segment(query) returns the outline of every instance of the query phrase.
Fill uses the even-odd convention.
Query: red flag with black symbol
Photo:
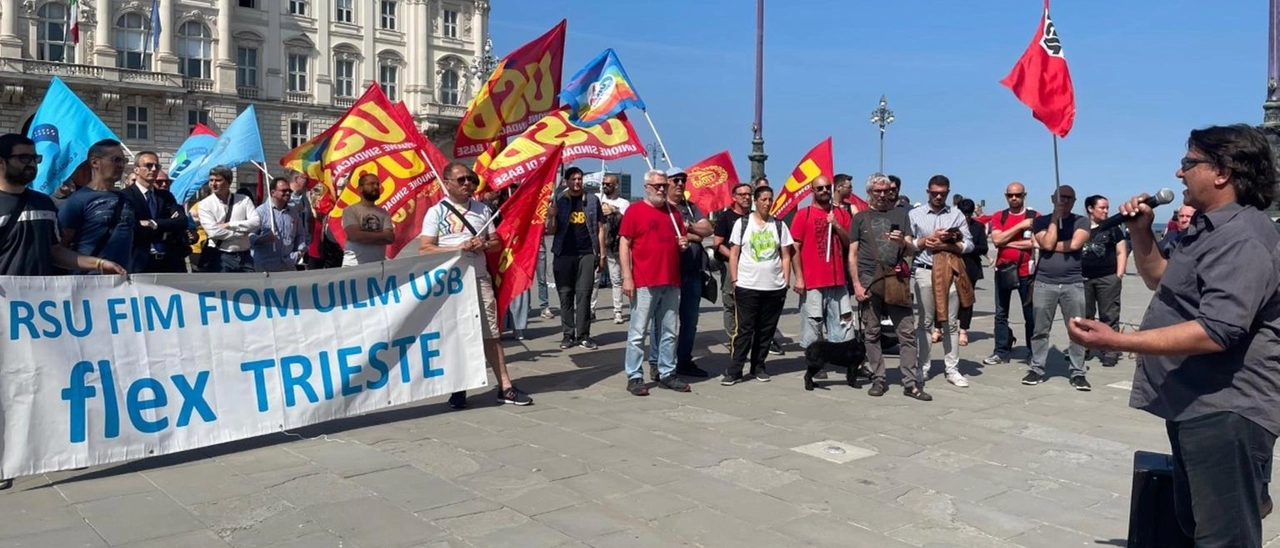
[[[1074,90],[1061,42],[1055,26],[1050,17],[1048,0],[1045,0],[1042,18],[1038,29],[1030,44],[1011,71],[1000,83],[1013,92],[1021,102],[1031,108],[1034,117],[1045,125],[1048,130],[1059,137],[1065,137],[1073,127],[1075,113]]]
[[[512,195],[499,209],[500,218],[495,233],[502,243],[501,248],[487,254],[487,263],[493,282],[498,311],[503,315],[517,295],[529,289],[534,278],[538,252],[553,190],[557,183],[564,144],[558,144],[545,158],[541,165],[513,191]]]

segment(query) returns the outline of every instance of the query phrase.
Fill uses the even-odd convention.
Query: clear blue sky
[[[1031,40],[1039,20],[1042,0],[985,0],[965,3],[943,0],[770,0],[766,1],[764,131],[768,175],[778,187],[807,150],[828,135],[834,136],[835,170],[855,175],[855,191],[863,195],[861,182],[877,168],[878,131],[868,118],[883,93],[897,116],[886,137],[885,170],[903,177],[905,193],[918,202],[928,177],[940,173],[951,177],[953,191],[1003,207],[1003,186],[1016,179],[1028,185],[1029,205],[1045,211],[1054,183],[1051,135],[1000,82]],[[1074,185],[1081,197],[1097,193],[1116,199],[1164,187],[1182,190],[1174,175],[1189,129],[1213,124],[1261,122],[1266,87],[1267,3],[1259,1],[1057,1],[1051,8],[1075,85],[1077,113],[1073,131],[1059,142],[1062,182]],[[616,3],[563,0],[495,1],[489,22],[497,54],[502,55],[568,18],[564,75],[566,79],[606,47],[614,48],[642,96],[674,161],[682,167],[728,148],[743,179],[748,178],[753,100],[755,2],[750,0],[654,0]],[[609,166],[639,175],[644,161],[636,157]],[[632,120],[647,143],[653,136],[638,112]],[[588,171],[599,169],[598,162],[579,162]]]

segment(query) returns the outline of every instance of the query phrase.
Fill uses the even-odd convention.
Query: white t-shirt
[[[447,196],[425,213],[421,236],[437,238],[437,246],[458,246],[475,236],[460,219],[445,203],[448,200]],[[492,213],[489,207],[481,202],[471,199],[465,209],[457,204],[449,203],[463,215],[472,228],[480,230],[487,225]],[[475,270],[477,276],[488,276],[486,255],[482,251],[462,252],[463,260],[469,262]],[[477,235],[483,240],[487,239],[493,227],[486,227]]]
[[[742,246],[738,262],[737,287],[761,291],[773,291],[786,288],[781,258],[780,247],[790,246],[794,243],[788,228],[784,221],[773,219],[760,226],[755,216],[750,215],[744,231],[741,226],[741,220],[732,224],[730,241],[735,246]],[[781,224],[781,242],[779,242],[779,231],[775,224]]]
[[[600,198],[601,204],[606,204],[616,209],[621,214],[625,214],[626,209],[630,204],[630,202],[624,198],[620,196],[616,198],[609,198],[601,193]]]
[[[346,227],[359,227],[365,231],[380,232],[392,226],[392,217],[380,207],[356,203],[343,208],[342,225]],[[386,245],[361,243],[347,239],[345,244],[342,266],[352,266],[380,262],[386,260]]]

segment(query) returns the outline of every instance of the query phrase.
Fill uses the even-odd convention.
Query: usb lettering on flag
[[[498,191],[530,174],[542,164],[546,155],[558,145],[564,145],[560,160],[565,164],[580,159],[596,159],[611,161],[634,155],[646,155],[645,150],[638,135],[623,112],[601,124],[585,128],[577,126],[568,121],[568,110],[560,110],[543,118],[510,143],[483,170],[478,170],[478,174],[487,181],[487,189]]]
[[[776,217],[784,217],[797,207],[811,192],[810,183],[819,175],[834,177],[832,142],[832,138],[828,137],[813,148],[804,156],[788,178],[782,189],[777,192],[774,203],[771,209],[771,214]]]
[[[560,97],[566,104],[570,112],[569,121],[581,127],[590,127],[601,123],[629,108],[645,109],[645,105],[614,52],[611,48],[604,51],[575,74],[561,92]]]
[[[51,79],[48,90],[32,118],[28,135],[35,143],[36,153],[42,156],[35,180],[29,185],[33,190],[50,195],[64,182],[69,179],[77,167],[87,159],[88,150],[92,144],[105,139],[120,140],[56,75]]]
[[[478,387],[487,383],[481,343],[475,272],[459,263],[460,255],[446,253],[330,271],[239,275],[235,276],[134,274],[128,282],[85,276],[45,278],[0,277],[0,405],[5,423],[0,475],[15,477],[170,453],[276,432]]]

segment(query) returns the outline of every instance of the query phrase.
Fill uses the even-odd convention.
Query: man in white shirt
[[[229,190],[233,175],[229,167],[218,165],[210,170],[208,182],[212,194],[198,203],[198,221],[208,237],[201,255],[201,272],[254,272],[254,264],[250,253],[251,245],[249,235],[260,228],[261,221],[250,198],[240,194],[234,194]]]
[[[504,351],[501,345],[497,304],[487,266],[485,253],[500,248],[502,243],[488,224],[493,213],[488,207],[472,198],[479,179],[471,169],[457,162],[452,162],[443,168],[445,197],[424,214],[419,253],[462,251],[459,266],[471,265],[475,273],[482,315],[481,320],[485,357],[498,381],[497,403],[502,404],[527,405],[532,404],[532,399],[513,385],[507,370]],[[465,392],[457,392],[450,397],[449,403],[455,410],[467,407]]]
[[[388,213],[375,203],[381,194],[382,182],[375,173],[364,173],[358,180],[358,190],[362,201],[343,208],[342,223],[346,236],[346,243],[344,247],[343,266],[380,262],[386,259],[386,246],[394,242],[395,237],[392,219]]]
[[[622,276],[618,256],[619,231],[621,218],[631,202],[619,195],[619,178],[617,174],[605,174],[602,179],[601,187],[602,195],[600,200],[605,221],[606,238],[606,261],[612,290],[613,320],[616,325],[624,323],[622,312],[623,299],[622,301],[621,280]],[[597,283],[591,299],[591,309],[593,314],[597,304],[599,288]]]

